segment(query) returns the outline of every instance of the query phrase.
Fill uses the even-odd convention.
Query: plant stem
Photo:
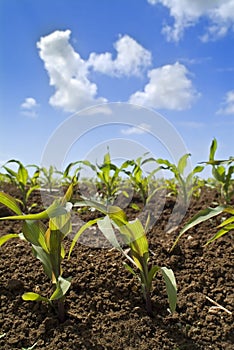
[[[151,299],[150,292],[149,290],[145,290],[146,307],[147,314],[150,316],[154,315],[153,314],[152,309],[152,304]]]
[[[63,298],[59,300],[58,301],[58,317],[60,322],[63,323],[65,320],[65,315],[64,304],[64,300]]]

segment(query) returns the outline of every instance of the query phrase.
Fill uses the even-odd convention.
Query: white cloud
[[[224,101],[222,104],[221,108],[217,111],[217,114],[234,115],[234,90],[230,90],[232,91],[228,91],[225,96]]]
[[[20,107],[21,109],[21,114],[22,114],[28,117],[32,118],[36,118],[38,114],[37,113],[37,112],[39,105],[34,98],[30,97],[27,97],[23,103],[22,103]]]
[[[162,67],[153,69],[148,72],[149,81],[147,85],[144,87],[144,91],[138,91],[131,96],[129,102],[135,104],[141,105],[154,108],[161,109],[181,110],[186,109],[190,107],[192,103],[199,95],[193,87],[192,82],[187,76],[189,72],[188,71],[185,66],[177,62],[175,64],[162,66]]]
[[[147,67],[151,65],[151,53],[140,45],[137,41],[127,35],[123,35],[114,45],[114,47],[117,53],[116,57],[117,58],[113,59],[112,54],[108,52],[100,54],[95,53],[91,53],[89,57],[88,64],[96,71],[113,76],[117,76],[118,77],[126,75],[127,76],[134,75],[139,76]]]
[[[229,29],[234,29],[234,0],[198,0],[194,1],[188,0],[146,0],[152,5],[161,4],[169,9],[170,14],[174,19],[174,26],[166,25],[163,28],[163,32],[169,41],[179,41],[183,35],[185,29],[196,24],[201,17],[207,17],[209,21],[207,32],[201,36],[201,40],[205,42],[209,40],[214,40],[223,36],[226,35]]]
[[[143,134],[150,130],[151,129],[150,125],[149,125],[145,123],[142,123],[137,126],[134,126],[124,129],[121,130],[121,133],[125,135],[129,135],[138,134],[138,135]]]
[[[65,111],[74,112],[81,108],[85,108],[93,104],[106,102],[106,99],[96,97],[97,93],[97,85],[89,81],[87,64],[73,48],[69,42],[71,33],[70,29],[65,31],[56,31],[49,35],[41,38],[37,45],[39,49],[39,54],[44,63],[50,79],[50,85],[54,86],[56,91],[49,101],[52,106],[64,109]]]

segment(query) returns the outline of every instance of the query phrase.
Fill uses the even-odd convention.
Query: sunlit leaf
[[[180,232],[175,241],[171,249],[172,251],[178,242],[182,235],[191,228],[201,223],[218,215],[224,211],[225,207],[226,206],[219,206],[215,208],[210,208],[210,207],[200,211],[188,222]]]
[[[60,276],[59,276],[57,281],[56,288],[56,289],[50,298],[51,301],[57,300],[62,298],[66,294],[69,289],[71,284],[70,279],[66,279]]]
[[[48,302],[48,299],[39,295],[38,293],[30,292],[26,292],[28,293],[24,293],[22,296],[22,299],[25,301],[44,301]]]
[[[13,238],[19,238],[19,234],[7,234],[5,235],[0,237],[0,246],[1,246],[9,240]]]
[[[161,267],[160,269],[162,273],[166,286],[167,293],[170,307],[171,312],[174,312],[176,308],[177,298],[177,291],[176,282],[174,274],[172,270],[165,267]]]
[[[6,206],[14,212],[19,215],[23,214],[22,213],[22,212],[18,205],[17,204],[16,200],[11,196],[10,195],[3,192],[0,192],[0,203],[4,204]],[[0,218],[0,219],[4,219],[2,218]]]

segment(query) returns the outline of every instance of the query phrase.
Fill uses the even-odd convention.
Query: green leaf
[[[28,293],[24,293],[22,296],[22,299],[25,301],[44,301],[48,302],[48,299],[39,295],[38,293],[30,292],[26,292]]]
[[[51,218],[59,215],[66,214],[67,212],[66,208],[59,203],[60,202],[55,201],[54,203],[45,210],[39,213],[34,214],[20,215],[16,215],[4,217],[0,218],[0,220],[41,220]],[[1,197],[2,197],[0,192],[0,203],[1,201]]]
[[[40,188],[40,185],[35,185],[31,187],[30,187],[27,192],[26,195],[26,199],[27,201],[33,191],[35,191],[35,190]]]
[[[75,235],[72,241],[69,252],[68,259],[69,259],[73,249],[77,241],[81,235],[86,229],[95,224],[101,219],[99,218],[92,220],[89,221],[81,227]]]
[[[139,211],[140,209],[140,208],[137,204],[133,203],[130,205],[132,209],[133,208],[135,210]]]
[[[113,228],[112,223],[108,215],[105,218],[98,221],[98,226],[101,231],[106,238],[111,244],[113,247],[117,249],[134,265],[138,267],[135,262],[121,247],[117,239]]]
[[[23,185],[25,186],[27,185],[28,177],[28,172],[26,168],[24,167],[22,163],[20,163],[17,176],[17,180]]]
[[[120,207],[116,206],[108,206],[107,214],[119,227],[123,225],[126,225],[128,221],[125,213]]]
[[[182,175],[184,173],[185,167],[186,167],[188,158],[191,154],[186,154],[180,158],[178,164],[177,168],[178,168],[179,173]]]
[[[217,141],[215,137],[212,141],[210,148],[209,161],[210,161],[214,160],[214,156],[217,149]]]
[[[177,298],[177,291],[176,282],[174,274],[172,270],[165,267],[161,267],[160,269],[162,273],[164,280],[166,284],[166,288],[169,301],[169,304],[171,312],[174,312],[176,308]]]
[[[231,217],[223,221],[218,227],[223,227],[229,224],[234,222],[234,216]]]
[[[19,234],[6,234],[8,235],[1,236],[0,239],[0,246],[1,246],[9,240],[13,238],[19,238]]]
[[[109,216],[105,216],[103,219],[99,220],[97,224],[99,229],[100,229],[103,234],[111,244],[113,247],[119,250],[122,250],[119,243],[117,239],[110,219]]]
[[[4,337],[6,334],[7,333],[4,333],[0,334],[0,339]]]
[[[70,280],[72,279],[66,279],[60,276],[59,276],[57,281],[56,288],[56,289],[50,298],[50,301],[61,299],[66,294],[70,287],[71,284]]]
[[[209,239],[207,243],[206,242],[205,246],[211,243],[215,240],[221,237],[225,234],[229,232],[229,231],[234,229],[234,225],[232,224],[233,225],[228,225],[224,227],[216,233],[213,237]]]
[[[148,274],[148,280],[150,284],[150,286],[151,286],[153,278],[154,278],[156,274],[160,269],[160,267],[156,265],[157,266],[153,266],[150,270]]]
[[[48,277],[52,280],[52,271],[53,273],[52,266],[50,256],[43,248],[39,246],[34,246],[34,245],[32,246],[34,255],[38,260],[40,260],[43,266],[45,272]]]
[[[106,215],[107,213],[107,207],[104,205],[96,201],[84,199],[84,200],[76,202],[74,205],[74,207],[90,207],[95,209]]]
[[[124,266],[130,273],[139,278],[135,271],[133,270],[131,266],[126,263],[123,264]]]
[[[209,219],[218,215],[224,211],[225,207],[226,206],[219,206],[215,208],[210,208],[210,207],[200,211],[188,222],[180,232],[175,241],[171,249],[171,251],[173,250],[176,245],[183,234],[191,228]]]
[[[1,203],[6,206],[14,212],[19,215],[23,214],[22,213],[22,212],[14,198],[8,194],[4,193],[5,192],[0,192],[0,203]]]
[[[17,176],[17,173],[11,169],[5,166],[2,167],[9,173],[10,177],[10,179],[15,178],[16,180]]]
[[[42,247],[46,252],[48,252],[47,243],[46,245],[45,237],[46,229],[45,225],[41,222],[39,221],[35,221],[27,220],[23,223],[23,227],[22,229],[25,239],[33,245]]]

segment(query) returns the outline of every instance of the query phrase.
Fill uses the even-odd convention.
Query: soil
[[[147,235],[152,253],[151,259],[152,263],[172,268],[176,277],[178,289],[178,300],[176,313],[170,314],[164,284],[160,275],[154,280],[152,293],[153,317],[147,316],[145,305],[138,282],[123,266],[124,258],[107,244],[101,236],[90,230],[85,235],[93,235],[93,241],[84,238],[75,246],[70,260],[64,260],[63,269],[64,277],[72,276],[72,284],[65,301],[66,318],[63,323],[59,322],[56,312],[48,304],[41,302],[27,302],[22,300],[21,296],[24,292],[33,291],[46,296],[51,295],[51,285],[44,273],[40,262],[33,257],[29,244],[23,240],[13,239],[2,246],[0,252],[0,349],[5,350],[29,348],[36,343],[34,349],[49,350],[119,350],[155,350],[159,349],[172,350],[209,350],[230,350],[234,348],[234,331],[233,324],[234,306],[233,231],[213,243],[204,247],[204,243],[217,232],[216,226],[224,219],[222,215],[192,229],[183,236],[174,250],[169,251],[180,229],[199,210],[208,206],[215,206],[220,200],[216,191],[204,187],[199,198],[193,198],[183,220],[177,229],[166,232],[166,227],[175,203],[174,197],[168,197],[160,216]],[[0,235],[21,232],[21,223],[3,220],[0,224]],[[78,216],[85,222],[96,217],[98,212],[82,211]],[[42,209],[40,191],[31,196],[31,202],[41,203],[34,211]],[[21,196],[11,185],[2,185],[2,190],[14,195]],[[129,207],[126,210],[130,220],[140,214]],[[0,205],[0,216],[9,215],[8,209]],[[142,207],[138,197],[134,197],[134,202]],[[67,249],[72,241],[67,238],[65,244]],[[212,300],[226,309],[217,308]]]

